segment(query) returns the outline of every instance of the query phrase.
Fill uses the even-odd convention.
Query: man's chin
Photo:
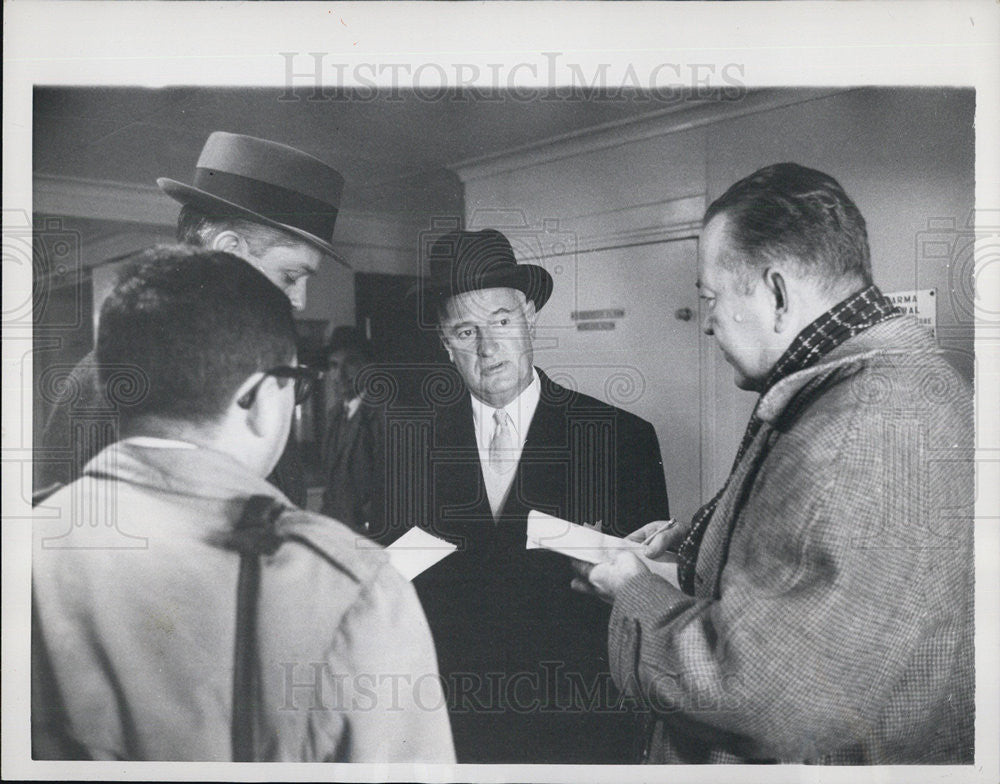
[[[744,391],[755,392],[760,392],[762,389],[760,381],[747,377],[738,370],[734,369],[734,382],[737,388]]]
[[[480,387],[481,393],[480,397],[489,404],[498,408],[506,405],[522,391],[519,387],[517,378],[506,375],[482,378]]]

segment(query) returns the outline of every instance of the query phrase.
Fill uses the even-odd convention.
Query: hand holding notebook
[[[648,569],[674,586],[678,587],[676,554],[666,553],[655,560],[644,556],[645,542],[625,539],[602,533],[594,528],[576,524],[533,510],[528,514],[526,549],[548,549],[578,560],[594,564],[609,560],[618,552],[625,550],[633,552]]]

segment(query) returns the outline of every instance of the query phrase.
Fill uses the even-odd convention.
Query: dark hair
[[[734,184],[708,207],[703,220],[706,225],[715,215],[726,214],[728,238],[735,252],[721,262],[731,270],[742,273],[746,284],[752,286],[754,270],[778,259],[790,261],[801,275],[814,278],[826,290],[840,289],[849,281],[868,286],[872,281],[870,254],[865,221],[857,207],[836,180],[824,173],[793,163],[780,163],[763,168]]]
[[[244,218],[212,216],[194,207],[186,204],[182,206],[178,217],[176,234],[177,242],[199,247],[210,247],[212,240],[223,231],[233,231],[245,239],[252,254],[259,255],[272,247],[281,246],[292,246],[304,242],[289,232]]]
[[[291,362],[296,350],[296,335],[290,300],[263,275],[236,255],[181,246],[159,246],[142,252],[124,271],[101,309],[96,352],[103,384],[110,385],[114,373],[140,373],[134,382],[147,390],[136,403],[123,408],[122,417],[155,415],[195,422],[208,422],[223,413],[239,386],[253,373]]]

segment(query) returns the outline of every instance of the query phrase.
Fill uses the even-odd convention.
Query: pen
[[[644,546],[648,544],[657,536],[661,533],[672,528],[676,525],[676,520],[671,519],[664,522],[664,524],[658,527],[642,541],[642,545]]]

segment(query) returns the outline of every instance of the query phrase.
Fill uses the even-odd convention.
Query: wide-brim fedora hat
[[[283,230],[298,237],[349,267],[330,245],[345,182],[341,174],[318,158],[281,143],[239,134],[217,131],[209,136],[197,161],[192,184],[187,184],[165,177],[157,179],[158,187],[181,204],[190,205],[212,217],[241,218]]]
[[[541,310],[551,295],[554,281],[548,271],[538,265],[518,262],[510,242],[504,234],[495,229],[485,229],[478,231],[451,231],[435,239],[430,245],[428,253],[428,271],[418,288],[425,321],[436,322],[438,308],[450,297],[466,292],[494,288],[510,288],[522,291],[527,299],[533,302],[536,310]]]

